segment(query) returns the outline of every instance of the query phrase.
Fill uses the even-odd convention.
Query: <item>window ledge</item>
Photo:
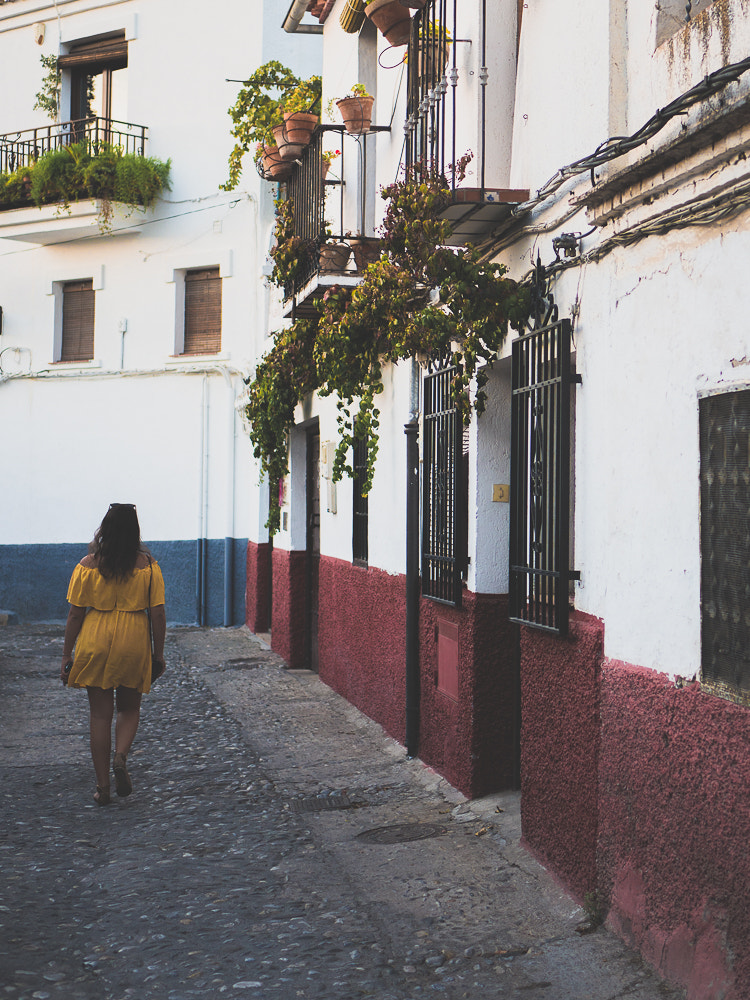
[[[102,361],[94,359],[89,361],[54,361],[49,363],[52,371],[72,371],[98,369],[102,369]]]
[[[112,217],[104,230],[98,225],[103,203],[99,200],[91,199],[71,203],[67,210],[59,203],[36,207],[13,209],[0,212],[0,238],[41,245],[63,243],[84,238],[99,238],[140,232],[139,222],[143,222],[150,210],[139,208],[134,209],[121,203],[112,203]]]
[[[231,360],[231,354],[227,352],[219,353],[193,354],[174,355],[167,358],[166,363],[167,367],[173,367],[188,364],[197,364],[204,365],[219,362],[227,362]]]

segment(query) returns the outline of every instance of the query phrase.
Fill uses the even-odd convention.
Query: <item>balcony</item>
[[[85,142],[90,151],[96,152],[106,144],[116,147],[124,153],[144,156],[147,138],[147,128],[143,126],[96,117],[71,121],[0,135],[0,173],[11,173],[21,167],[33,165],[42,155],[73,144]]]
[[[312,299],[316,293],[334,284],[356,284],[359,280],[355,260],[341,266],[321,264],[320,252],[323,244],[337,242],[351,245],[366,233],[366,186],[363,181],[368,175],[368,135],[389,130],[388,126],[371,126],[369,132],[354,136],[349,135],[343,126],[319,124],[311,141],[291,167],[291,173],[286,185],[287,197],[293,204],[294,235],[301,238],[302,256],[294,283],[285,288],[286,314],[296,316],[313,314]],[[345,179],[347,175],[347,156],[358,156],[360,189],[355,200],[345,199]],[[339,153],[329,173],[324,172],[323,151],[338,148]],[[327,221],[330,215],[337,221],[332,225]]]
[[[45,245],[66,242],[83,237],[138,232],[137,223],[169,183],[169,164],[144,157],[148,129],[144,126],[95,117],[0,135],[0,238]],[[69,149],[71,156],[60,154]]]
[[[512,114],[504,94],[513,92],[514,80],[507,72],[515,57],[516,33],[495,18],[488,31],[486,0],[473,4],[462,3],[460,13],[458,0],[431,0],[412,18],[407,57],[408,69],[405,160],[407,168],[422,165],[423,169],[448,178],[453,194],[453,203],[443,215],[453,224],[452,245],[480,244],[494,229],[508,222],[517,206],[528,200],[529,189],[509,189],[505,184],[509,169]],[[473,183],[458,180],[450,169],[468,149],[474,154],[471,166]],[[472,86],[471,75],[479,81],[479,106]],[[496,128],[488,131],[488,102]]]

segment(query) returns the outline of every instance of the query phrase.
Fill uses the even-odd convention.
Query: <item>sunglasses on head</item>
[[[117,508],[127,508],[135,510],[137,505],[130,503],[110,503],[109,510]]]

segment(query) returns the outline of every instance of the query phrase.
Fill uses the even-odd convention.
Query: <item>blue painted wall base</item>
[[[15,613],[20,621],[48,621],[65,620],[68,612],[66,596],[69,579],[75,564],[88,552],[88,542],[78,544],[0,545],[0,607]],[[242,625],[245,620],[245,586],[247,539],[222,539],[208,539],[206,545],[205,588],[206,602],[204,623],[211,626]],[[154,541],[146,543],[153,556],[161,566],[166,584],[166,609],[168,622],[172,624],[198,624],[200,611],[197,585],[199,570],[197,562],[199,547],[195,539],[175,541]]]

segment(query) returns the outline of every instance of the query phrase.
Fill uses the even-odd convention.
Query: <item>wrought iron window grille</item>
[[[422,557],[422,592],[424,596],[443,603],[460,606],[462,597],[462,576],[466,567],[465,513],[467,498],[463,483],[463,428],[458,409],[453,398],[453,382],[458,369],[452,363],[451,354],[429,357],[424,382],[423,424],[424,428]]]
[[[572,327],[570,319],[560,319],[545,269],[538,258],[532,285],[532,315],[527,332],[518,337],[512,344],[510,594],[510,620],[566,636],[568,630],[570,582],[581,576],[569,567],[570,539],[570,477],[571,385],[582,381],[571,367]]]
[[[750,390],[744,389],[711,395],[699,400],[700,450],[701,622],[701,680],[703,688],[710,693],[750,707],[750,618],[748,598],[750,594],[750,530],[747,525],[750,506]]]

